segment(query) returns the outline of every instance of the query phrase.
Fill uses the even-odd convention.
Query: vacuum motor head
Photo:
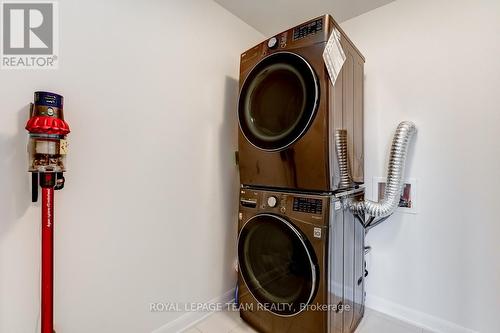
[[[29,161],[29,171],[49,173],[54,172],[66,172],[65,166],[66,162],[67,146],[66,135],[70,133],[69,125],[64,121],[63,106],[64,98],[60,95],[53,93],[40,91],[35,93],[34,104],[31,104],[30,118],[27,123],[26,127],[30,136],[28,145]]]

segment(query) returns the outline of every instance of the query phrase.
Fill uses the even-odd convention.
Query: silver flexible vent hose
[[[347,131],[344,129],[338,129],[335,133],[335,144],[336,148],[340,179],[338,187],[342,189],[350,188],[353,184],[351,176],[348,154],[347,145]]]
[[[348,204],[351,210],[357,213],[361,214],[370,219],[369,224],[373,226],[379,223],[372,224],[373,220],[386,218],[392,214],[399,205],[399,203],[403,188],[404,174],[405,164],[409,145],[416,131],[416,127],[413,122],[405,121],[399,124],[397,128],[393,139],[390,156],[387,174],[387,182],[383,199],[379,202],[375,202],[367,200],[363,201],[349,201]],[[335,136],[340,175],[340,180],[339,187],[345,186],[351,178],[347,155],[347,135],[345,130],[337,130]]]

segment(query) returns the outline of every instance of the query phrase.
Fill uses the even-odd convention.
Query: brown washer
[[[341,199],[331,195],[282,192],[243,187],[240,191],[238,252],[239,272],[239,292],[240,314],[243,319],[258,331],[264,333],[335,333],[354,332],[364,313],[364,228],[359,219],[346,209]],[[344,197],[361,201],[364,192],[361,188]]]

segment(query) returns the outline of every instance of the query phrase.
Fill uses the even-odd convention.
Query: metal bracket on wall
[[[341,198],[352,195],[352,194],[356,194],[365,190],[365,186],[363,185],[358,186],[358,187],[351,190],[338,192],[339,193],[335,193],[335,197],[337,198]]]

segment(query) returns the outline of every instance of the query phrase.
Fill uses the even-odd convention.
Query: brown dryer
[[[363,165],[363,74],[364,58],[331,16],[326,15],[312,20],[274,36],[243,53],[240,62],[240,92],[238,109],[239,127],[239,163],[241,184],[245,185],[317,191],[335,191],[339,182],[333,141],[335,129],[342,128],[347,129],[349,153],[353,180],[357,183],[364,183]],[[331,83],[322,56],[327,40],[335,27],[341,34],[341,43],[347,58],[334,87]]]

